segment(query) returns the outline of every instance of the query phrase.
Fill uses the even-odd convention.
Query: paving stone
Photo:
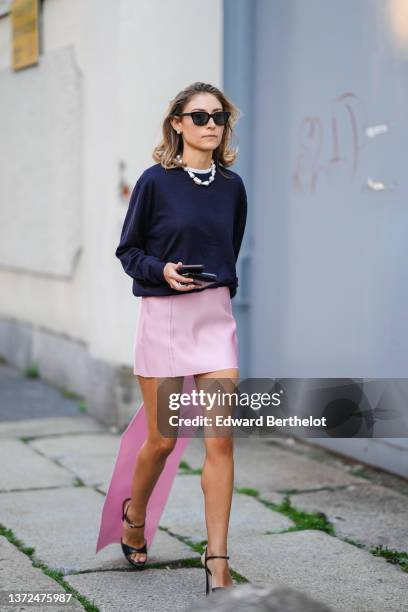
[[[269,500],[269,495],[273,493],[291,490],[311,490],[326,487],[339,487],[354,484],[366,484],[367,480],[352,475],[325,463],[318,462],[285,449],[276,444],[270,444],[264,441],[241,438],[236,438],[234,455],[235,469],[235,486],[251,487],[260,491],[262,497]],[[275,501],[276,497],[270,500]]]
[[[0,578],[1,590],[0,608],[2,612],[17,612],[31,610],[38,610],[40,606],[29,604],[15,604],[8,606],[4,598],[8,597],[4,591],[62,594],[66,593],[59,583],[43,573],[41,569],[33,567],[31,560],[27,555],[21,552],[4,537],[0,536]],[[59,604],[48,604],[43,608],[50,612],[60,612],[62,609],[68,611],[83,610],[82,605],[72,596],[69,603]]]
[[[19,440],[2,440],[0,447],[0,464],[2,467],[0,479],[0,491],[5,491],[73,485],[75,477],[66,469],[57,465],[50,460],[40,455],[24,443]]]
[[[106,427],[100,424],[94,418],[84,415],[75,417],[67,416],[31,419],[20,421],[6,421],[0,422],[0,438],[11,438],[28,437],[67,434],[85,432],[106,432]]]
[[[135,570],[118,572],[90,573],[66,576],[65,580],[95,604],[101,612],[122,612],[127,609],[133,612],[162,612],[167,609],[172,612],[183,611],[200,596],[205,597],[205,575],[204,568],[160,569],[150,569],[146,568],[141,571]]]
[[[164,528],[168,528],[171,532],[188,537],[195,541],[200,541],[207,538],[204,509],[204,497],[201,487],[200,476],[194,475],[178,475],[175,479],[162,515],[160,523]],[[232,502],[229,529],[229,535],[252,534],[262,534],[268,531],[277,532],[288,528],[294,524],[291,520],[279,513],[272,511],[251,496],[234,493]]]
[[[1,494],[0,499],[0,522],[10,529],[27,545],[34,546],[36,556],[53,568],[66,573],[88,569],[97,561],[102,564],[114,559],[115,555],[109,555],[106,548],[97,557],[94,553],[99,521],[104,497],[91,489],[84,487],[70,487],[70,488]]]
[[[27,377],[18,369],[8,365],[0,364],[0,421],[18,421],[28,419],[56,416],[80,416],[78,400],[64,396],[58,388],[49,384],[40,378],[33,378]]]
[[[0,495],[0,523],[13,530],[14,534],[27,545],[35,547],[35,555],[49,566],[65,573],[88,570],[98,570],[132,568],[125,558],[119,544],[109,545],[96,554],[95,549],[104,497],[92,489],[85,487],[70,488],[24,492],[6,493]],[[155,563],[195,557],[196,553],[189,547],[162,531],[158,531],[149,554],[149,562]]]
[[[113,471],[115,459],[119,449],[120,440],[119,436],[106,433],[100,434],[86,434],[62,436],[51,438],[38,438],[31,442],[30,446],[46,456],[56,460],[70,470],[83,481],[86,485],[91,486],[107,482],[111,477]]]
[[[387,563],[385,559],[373,556],[367,551],[347,543],[318,530],[306,530],[276,535],[243,537],[233,536],[230,541],[229,546],[231,553],[230,566],[254,583],[267,583],[273,586],[288,587],[297,589],[340,612],[406,612],[408,577],[399,567]]]
[[[379,544],[408,552],[408,498],[382,486],[367,483],[363,486],[351,486],[343,490],[306,493],[291,496],[292,505],[298,508],[310,511],[323,511],[334,525],[338,535],[351,538],[368,546],[374,546]]]

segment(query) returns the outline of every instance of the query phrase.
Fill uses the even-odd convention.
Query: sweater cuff
[[[166,263],[159,260],[152,260],[150,266],[151,264],[151,274],[155,281],[159,283],[164,282],[165,280],[163,273],[164,268],[166,264]]]

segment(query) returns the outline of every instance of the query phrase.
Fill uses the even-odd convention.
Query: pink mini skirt
[[[134,341],[134,374],[149,377],[169,377],[184,376],[230,368],[238,368],[238,345],[236,323],[232,310],[230,292],[226,285],[192,293],[185,292],[181,295],[163,296],[141,296],[141,308]]]

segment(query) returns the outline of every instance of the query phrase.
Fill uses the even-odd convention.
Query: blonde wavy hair
[[[177,134],[171,124],[171,120],[176,113],[183,113],[186,105],[195,94],[202,93],[209,93],[214,95],[219,101],[224,111],[229,111],[231,114],[227,123],[224,128],[223,135],[220,144],[213,152],[213,158],[215,163],[226,168],[234,163],[236,159],[239,147],[233,148],[232,143],[233,139],[236,135],[233,129],[238,119],[242,116],[241,112],[223,92],[213,85],[201,82],[195,82],[179,92],[170,102],[162,126],[162,140],[154,149],[152,155],[154,161],[159,163],[167,170],[173,168],[187,166],[175,158],[179,153],[182,158],[183,152],[183,139],[182,134]]]

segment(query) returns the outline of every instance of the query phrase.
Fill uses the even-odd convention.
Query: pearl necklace
[[[183,170],[188,173],[188,174],[196,184],[201,185],[207,186],[211,184],[211,182],[213,182],[215,178],[216,166],[214,162],[215,161],[212,161],[211,166],[211,175],[208,179],[204,181],[198,178],[191,169],[187,167],[183,167]],[[176,158],[180,161],[182,161],[181,156],[177,154]]]

